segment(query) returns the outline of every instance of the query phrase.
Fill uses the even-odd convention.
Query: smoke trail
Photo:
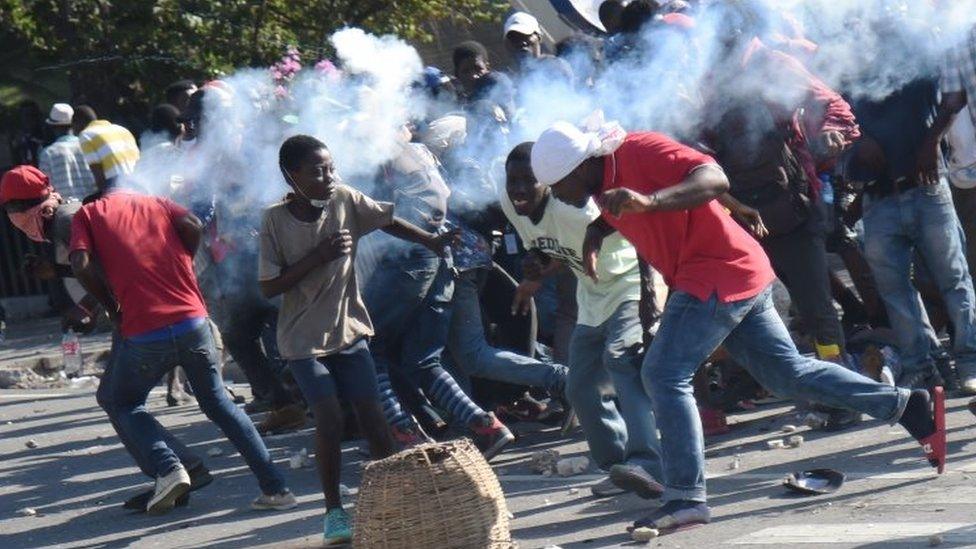
[[[691,14],[694,25],[651,24],[638,35],[623,38],[629,49],[593,73],[591,85],[563,81],[541,71],[513,74],[518,109],[510,121],[490,105],[468,106],[466,139],[443,154],[470,160],[481,169],[460,173],[449,185],[463,189],[473,209],[495,202],[494,186],[484,178],[501,178],[501,161],[515,143],[535,139],[542,130],[557,120],[578,121],[597,108],[630,130],[657,130],[693,141],[700,130],[705,95],[718,102],[738,97],[758,98],[785,105],[801,104],[805,90],[790,85],[774,75],[740,71],[741,58],[730,46],[730,35],[759,36],[768,47],[797,56],[820,80],[852,97],[882,98],[917,78],[937,77],[944,51],[961,41],[976,22],[976,0],[931,1],[927,0],[735,0],[709,3]],[[319,137],[330,147],[341,177],[368,194],[373,194],[376,172],[404,150],[404,124],[446,109],[417,93],[412,85],[421,78],[422,62],[414,48],[394,37],[376,37],[358,29],[343,29],[331,35],[338,71],[301,70],[283,90],[270,70],[243,69],[223,79],[227,93],[208,94],[202,135],[192,144],[147,156],[140,164],[137,182],[154,193],[169,194],[181,180],[196,202],[206,202],[212,195],[231,192],[246,213],[255,214],[288,192],[277,166],[277,149],[287,136],[304,132]],[[585,67],[589,60],[578,58],[571,64]],[[804,50],[803,37],[818,46]]]

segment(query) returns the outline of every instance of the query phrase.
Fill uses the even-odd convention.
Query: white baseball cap
[[[541,27],[537,19],[528,13],[519,11],[508,17],[504,24],[504,36],[513,31],[524,35],[541,34]]]
[[[71,124],[74,112],[73,108],[69,105],[65,103],[57,103],[52,106],[49,116],[46,121],[47,124],[53,126],[70,126]]]

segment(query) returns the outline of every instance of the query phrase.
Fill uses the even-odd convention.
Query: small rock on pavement
[[[207,450],[207,455],[210,457],[215,457],[220,456],[223,454],[223,450],[221,448],[217,447],[212,447]]]
[[[804,440],[803,436],[799,435],[794,435],[789,437],[786,441],[786,443],[789,447],[794,448],[798,447],[803,444]]]
[[[930,547],[940,546],[944,541],[944,536],[940,534],[936,534],[929,537],[928,543]]]
[[[795,425],[789,424],[787,424],[782,427],[782,432],[785,433],[792,433],[797,431],[798,427]]]
[[[25,445],[27,448],[34,449],[38,447],[38,445],[36,441],[32,439],[31,439],[27,441],[26,441]]]
[[[781,439],[775,439],[767,441],[767,447],[770,449],[784,449],[786,446],[785,442]]]
[[[659,531],[655,529],[644,527],[633,529],[631,536],[634,542],[643,542],[645,543],[659,536]]]
[[[559,475],[564,477],[577,475],[586,471],[589,467],[589,459],[582,456],[580,457],[560,459],[556,464],[556,470]]]
[[[532,453],[530,460],[530,467],[532,471],[543,474],[554,471],[557,463],[560,459],[560,452],[550,449]]]
[[[37,511],[34,509],[29,507],[25,507],[18,510],[17,509],[17,514],[21,516],[33,516],[37,515]]]
[[[514,513],[513,513],[509,511],[507,515],[509,520],[513,520],[515,517]]]
[[[579,493],[579,489],[574,487],[569,489],[568,492],[570,495],[574,495]]]

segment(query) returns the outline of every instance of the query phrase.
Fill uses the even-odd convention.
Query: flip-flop
[[[935,432],[931,435],[921,440],[922,447],[930,464],[937,469],[938,474],[944,474],[947,458],[947,446],[945,420],[945,395],[943,386],[937,386],[932,389],[931,395],[933,400],[933,407],[935,428]]]

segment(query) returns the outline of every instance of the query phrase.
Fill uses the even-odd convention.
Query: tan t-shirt
[[[372,325],[359,290],[355,269],[355,257],[358,239],[375,230],[393,223],[393,205],[374,201],[351,187],[340,184],[319,219],[313,222],[300,222],[288,210],[284,201],[265,209],[262,223],[259,268],[259,280],[270,280],[278,277],[286,266],[293,265],[308,255],[318,243],[342,229],[350,231],[354,244],[352,254],[317,267],[284,295],[278,318],[277,336],[280,355],[288,360],[325,356],[339,352],[361,338],[374,335]]]

